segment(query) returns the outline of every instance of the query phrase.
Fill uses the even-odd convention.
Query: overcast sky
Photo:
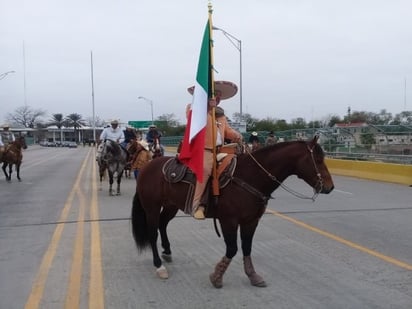
[[[79,113],[85,118],[92,117],[91,74],[90,54],[93,50],[95,106],[95,114],[101,119],[119,118],[123,123],[132,120],[151,120],[151,108],[149,103],[137,97],[142,96],[153,101],[154,116],[173,113],[183,124],[185,106],[192,99],[186,88],[194,84],[201,41],[208,14],[206,0],[86,0],[0,0],[0,72],[16,71],[0,81],[0,121],[17,108],[26,104],[33,108],[47,111],[46,121],[55,113]],[[394,115],[404,110],[412,110],[412,0],[259,0],[253,1],[213,0],[213,23],[242,41],[243,112],[260,119],[268,117],[288,120],[302,116],[307,121],[323,119],[332,114],[344,117],[350,105],[352,111],[368,111],[377,113],[384,108]],[[240,73],[239,52],[221,32],[214,30],[216,80],[230,80],[239,85]],[[229,117],[240,110],[239,95],[221,103]]]

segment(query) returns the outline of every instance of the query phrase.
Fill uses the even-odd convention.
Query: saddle
[[[166,181],[172,184],[182,182],[188,184],[188,190],[185,203],[184,212],[189,215],[192,211],[192,203],[196,181],[196,176],[187,166],[183,164],[175,157],[174,157],[167,160],[162,167],[162,172]],[[231,180],[237,164],[237,158],[235,154],[219,153],[217,156],[217,177],[219,180],[219,188],[225,188]],[[202,198],[202,204],[209,205],[211,197],[210,193],[211,183],[210,178]]]

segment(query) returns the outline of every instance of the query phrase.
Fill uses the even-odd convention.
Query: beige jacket
[[[215,118],[216,122],[215,123],[215,127],[217,131],[218,129],[222,138],[223,143],[225,139],[229,139],[232,142],[239,142],[242,140],[242,136],[239,132],[229,126],[227,119],[225,115],[220,116]],[[212,110],[213,109],[209,108],[207,119],[205,139],[205,149],[212,149],[213,145],[213,125]],[[186,108],[186,116],[188,117],[190,109],[190,103]]]

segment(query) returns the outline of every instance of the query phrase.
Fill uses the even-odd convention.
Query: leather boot
[[[212,272],[209,277],[212,284],[215,288],[221,288],[223,285],[223,276],[229,265],[231,261],[231,259],[230,259],[225,256],[216,264],[213,274]]]

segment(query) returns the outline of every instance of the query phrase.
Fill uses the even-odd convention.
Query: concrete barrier
[[[412,185],[412,165],[407,165],[387,163],[364,161],[347,160],[331,159],[327,158],[326,163],[331,174],[354,177],[372,180],[403,184],[410,186]]]

